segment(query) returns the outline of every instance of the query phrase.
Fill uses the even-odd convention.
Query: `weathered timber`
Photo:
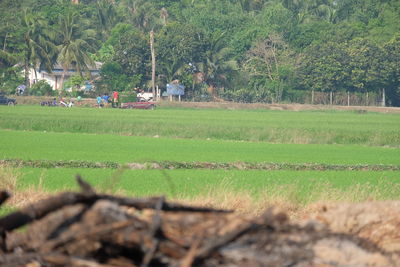
[[[76,176],[76,180],[78,184],[80,187],[82,194],[90,196],[92,196],[96,194],[95,191],[90,184],[83,180],[81,176],[79,174],[77,175]]]
[[[31,253],[16,254],[0,255],[0,266],[29,266],[29,264],[33,264],[30,266],[63,266],[86,267],[111,267],[111,265],[105,264],[101,264],[97,262],[93,259],[85,259],[77,257],[70,256],[64,255],[60,253],[52,253],[44,254],[33,252],[29,252]],[[134,267],[126,264],[124,266]]]
[[[62,193],[55,197],[52,197],[27,206],[19,211],[14,212],[0,219],[0,232],[10,231],[20,227],[35,220],[42,218],[49,213],[69,205],[80,203],[93,203],[95,199],[93,196],[86,196],[80,193],[65,192],[67,193]]]
[[[175,267],[206,266],[359,266],[397,266],[400,261],[400,254],[387,250],[387,246],[360,237],[366,227],[352,228],[356,230],[355,235],[331,232],[326,226],[313,222],[302,225],[291,224],[285,214],[277,212],[271,208],[263,215],[259,217],[246,216],[213,209],[186,206],[167,202],[164,197],[144,198],[127,198],[95,193],[92,187],[77,176],[77,181],[81,188],[81,193],[63,193],[31,205],[17,212],[0,219],[0,226],[2,230],[2,241],[0,251],[0,266],[87,266],[91,267],[122,266],[136,267],[167,266]],[[386,225],[393,227],[393,238],[398,224],[396,218],[392,217]],[[366,223],[372,220],[374,228],[380,223],[373,217],[368,216]],[[12,231],[25,223],[29,224],[24,231]]]
[[[81,219],[82,214],[86,209],[85,205],[81,204],[69,206],[51,213],[46,216],[42,219],[29,224],[26,231],[15,231],[7,234],[6,245],[7,251],[11,251],[19,247],[28,250],[35,250],[41,247],[48,239],[52,239],[58,236],[64,231],[68,231],[70,226]]]
[[[49,198],[28,206],[18,211],[12,213],[0,219],[0,232],[10,231],[38,219],[43,217],[49,213],[64,207],[64,206],[82,203],[90,205],[96,201],[102,199],[112,201],[120,205],[132,207],[139,209],[154,209],[160,199],[159,197],[139,199],[140,198],[126,198],[107,195],[90,195],[79,193],[66,192],[54,197]],[[185,206],[180,204],[163,202],[161,209],[164,211],[180,211],[203,212],[219,212],[217,213],[233,212],[226,210],[216,210],[209,208]]]
[[[6,191],[0,191],[0,207],[11,195]]]

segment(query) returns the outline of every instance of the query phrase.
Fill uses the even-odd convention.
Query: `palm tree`
[[[169,16],[168,12],[166,8],[162,8],[160,12],[160,18],[162,21],[164,26],[168,25],[167,24],[167,20]]]
[[[283,6],[292,11],[295,16],[295,19],[299,24],[308,21],[311,17],[311,15],[315,15],[317,9],[320,4],[320,1],[316,0],[283,0],[282,2]]]
[[[103,34],[107,38],[110,31],[115,25],[117,21],[117,17],[115,5],[116,4],[109,0],[101,0],[97,2],[97,14],[99,22],[99,24],[98,25]]]
[[[204,60],[200,65],[200,69],[204,74],[206,83],[208,84],[208,90],[211,95],[216,96],[215,88],[220,85],[223,85],[227,80],[227,74],[233,71],[237,68],[237,63],[235,60],[229,59],[229,49],[225,45],[225,32],[215,32],[210,35],[209,41],[209,46],[205,54]]]
[[[160,26],[162,18],[160,18],[160,11],[156,10],[153,5],[149,2],[144,0],[124,0],[123,4],[128,12],[128,18],[131,22],[131,23],[143,31],[148,32]]]
[[[25,29],[24,39],[25,45],[25,61],[24,65],[25,73],[25,80],[26,86],[29,86],[28,78],[29,74],[29,67],[31,64],[35,67],[41,66],[45,68],[46,70],[51,71],[53,63],[52,59],[55,54],[55,46],[53,42],[54,34],[51,29],[43,18],[35,16],[31,13],[28,13],[25,9],[23,20],[23,25]],[[36,67],[35,69],[35,76],[36,74]]]
[[[60,27],[59,32],[60,36],[60,40],[58,61],[62,65],[63,71],[61,79],[60,84],[62,90],[66,72],[68,69],[72,67],[76,69],[78,73],[82,76],[82,71],[87,70],[89,65],[93,65],[94,63],[90,57],[88,53],[92,49],[90,42],[94,40],[93,36],[96,33],[92,30],[85,30],[80,28],[77,22],[77,15],[73,12],[68,12],[64,17],[60,18]]]
[[[237,3],[238,3],[243,12],[249,12],[253,11],[260,10],[265,3],[269,1],[263,0],[230,0]]]
[[[331,23],[335,23],[337,21],[338,17],[338,7],[336,1],[330,0],[328,1],[323,1],[326,3],[321,4],[315,9],[315,13],[318,17],[322,18]]]

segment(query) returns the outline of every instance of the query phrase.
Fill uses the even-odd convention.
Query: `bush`
[[[18,86],[25,83],[24,78],[21,74],[20,76],[21,68],[19,67],[10,67],[8,68],[4,66],[0,68],[0,91],[1,91],[8,95],[15,94],[17,86]]]
[[[118,91],[120,92],[130,88],[132,88],[140,84],[141,76],[134,75],[130,78],[125,74],[123,72],[122,66],[115,62],[108,62],[103,65],[101,69],[100,74],[101,79],[96,81],[97,93],[101,93],[113,91]]]
[[[42,80],[37,82],[29,89],[31,95],[40,96],[51,96],[55,95],[55,91],[53,89],[46,81]]]
[[[284,102],[293,103],[299,103],[303,104],[306,103],[306,99],[310,97],[310,91],[302,90],[285,90],[283,96],[283,100]]]
[[[64,89],[71,88],[74,90],[80,89],[81,86],[83,86],[86,79],[83,77],[77,74],[72,76],[64,83]]]
[[[220,95],[224,98],[224,99],[229,101],[245,103],[249,103],[256,102],[256,95],[254,91],[246,89],[238,89],[240,90],[232,91],[227,91]]]
[[[136,102],[137,100],[137,96],[136,92],[123,92],[125,93],[121,94],[120,98],[120,102],[124,103],[131,102]]]

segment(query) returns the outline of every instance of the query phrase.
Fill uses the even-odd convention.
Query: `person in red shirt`
[[[113,107],[118,107],[119,101],[119,95],[117,91],[114,91],[113,94]]]

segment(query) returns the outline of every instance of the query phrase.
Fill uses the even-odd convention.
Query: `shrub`
[[[121,94],[120,101],[120,102],[124,103],[129,102],[136,102],[137,100],[137,96],[136,92],[123,92],[123,94]]]
[[[225,99],[225,100],[237,102],[246,103],[250,103],[255,102],[256,98],[256,95],[254,91],[246,89],[238,89],[240,90],[232,91],[227,91],[220,95]]]
[[[40,96],[52,96],[56,93],[55,92],[51,86],[45,81],[43,80],[41,80],[37,82],[30,88],[30,93],[31,95]]]

